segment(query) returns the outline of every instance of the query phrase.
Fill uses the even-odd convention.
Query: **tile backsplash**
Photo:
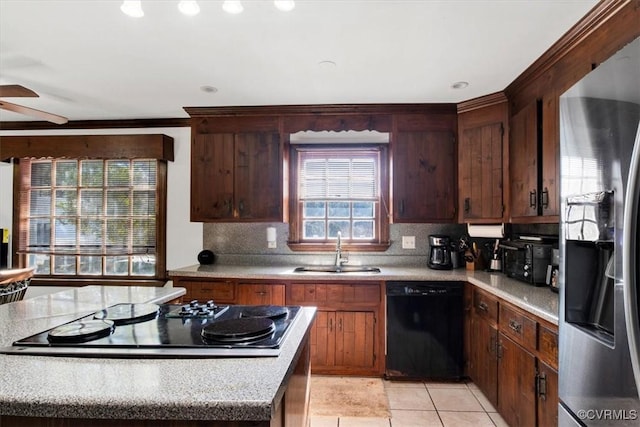
[[[203,248],[212,250],[216,256],[216,262],[235,264],[251,263],[264,265],[281,263],[292,264],[332,264],[334,254],[332,251],[316,252],[293,252],[287,245],[289,225],[284,223],[206,223],[203,228]],[[429,248],[428,239],[429,234],[445,234],[457,239],[467,231],[465,225],[455,224],[394,224],[390,226],[391,246],[385,252],[349,252],[349,262],[353,264],[402,265],[426,265]],[[267,227],[276,228],[277,248],[267,249]],[[416,249],[402,249],[402,236],[414,236]]]
[[[334,257],[334,251],[314,252],[293,252],[287,245],[289,225],[285,223],[205,223],[203,227],[203,249],[209,249],[215,253],[217,263],[232,264],[270,265],[275,264],[332,264]],[[385,252],[349,252],[349,263],[359,265],[426,265],[429,251],[428,236],[432,234],[450,235],[453,241],[466,234],[466,224],[390,224],[391,245]],[[512,235],[525,234],[558,234],[558,224],[514,224],[507,228]],[[267,227],[275,227],[277,247],[273,249],[267,247]],[[416,249],[402,249],[402,236],[414,236]],[[479,244],[487,243],[482,239],[478,239]],[[194,263],[196,261],[197,254],[193,254]]]

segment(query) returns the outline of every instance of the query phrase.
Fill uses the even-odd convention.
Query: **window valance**
[[[0,137],[0,161],[5,161],[11,158],[71,158],[80,159],[84,158],[103,159],[115,158],[126,159],[143,158],[170,161],[174,160],[173,138],[163,134],[131,134],[129,135],[75,135],[53,136],[6,136]]]

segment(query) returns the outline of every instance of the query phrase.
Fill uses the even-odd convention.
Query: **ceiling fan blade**
[[[10,111],[23,114],[48,121],[53,123],[60,124],[64,124],[68,122],[68,119],[65,117],[46,112],[28,107],[20,105],[7,102],[3,100],[0,100],[0,108]]]
[[[39,95],[33,91],[23,86],[19,85],[0,85],[0,97],[38,97]]]

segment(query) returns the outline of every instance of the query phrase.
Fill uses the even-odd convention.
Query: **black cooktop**
[[[93,357],[214,357],[277,356],[290,325],[294,322],[300,306],[218,306],[211,301],[202,303],[194,301],[186,305],[118,304],[15,342],[12,347],[0,349],[4,353],[88,356]]]

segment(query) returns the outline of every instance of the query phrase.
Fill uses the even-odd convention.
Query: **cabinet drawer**
[[[378,305],[381,300],[380,287],[379,283],[374,285],[366,284],[305,284],[298,283],[290,285],[288,304],[314,304],[355,303],[371,305]]]
[[[498,299],[478,289],[474,289],[473,298],[473,306],[475,314],[476,315],[489,321],[496,324],[498,319]]]
[[[539,324],[538,337],[538,349],[540,358],[544,360],[548,364],[555,369],[557,369],[558,359],[558,334],[557,330],[548,327],[542,324]]]
[[[235,287],[234,283],[225,281],[219,282],[199,282],[199,289],[194,289],[193,298],[200,300],[213,300],[217,303],[231,303],[235,302]]]
[[[535,352],[536,348],[536,332],[537,322],[523,313],[505,303],[500,303],[499,328],[501,332],[510,337],[515,341],[530,351]]]

